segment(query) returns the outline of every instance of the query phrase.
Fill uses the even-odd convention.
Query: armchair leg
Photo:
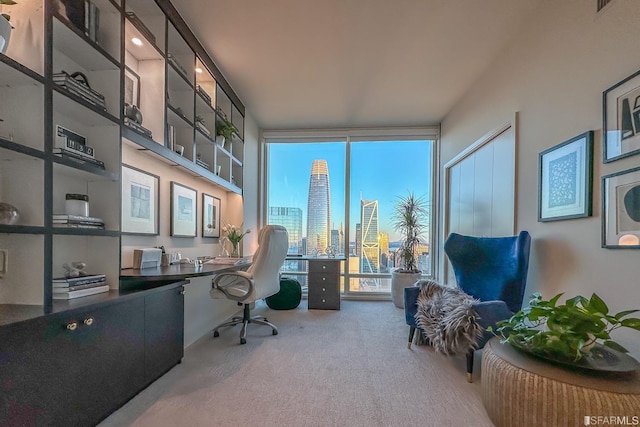
[[[411,326],[410,327],[408,341],[407,348],[411,348],[412,341],[413,341],[416,328],[417,327]]]
[[[472,375],[473,373],[474,355],[474,351],[472,348],[466,355],[467,375],[467,381],[470,383],[474,382],[473,381]]]

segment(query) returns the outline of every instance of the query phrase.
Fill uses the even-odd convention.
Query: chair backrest
[[[254,299],[261,299],[277,293],[280,289],[279,272],[283,264],[288,250],[288,234],[286,228],[278,225],[267,225],[260,230],[258,237],[258,242],[259,246],[253,257],[252,264],[247,271],[253,277],[255,286]]]
[[[521,310],[526,283],[529,260],[531,238],[527,231],[521,231],[518,236],[485,238],[468,236],[452,233],[447,239],[444,245],[444,250],[453,267],[458,285],[467,293],[482,301],[503,300],[513,312]]]

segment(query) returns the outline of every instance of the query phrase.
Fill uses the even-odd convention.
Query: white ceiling
[[[172,0],[175,6],[204,46],[261,128],[266,129],[289,129],[342,127],[418,126],[438,123],[499,53],[541,0]]]

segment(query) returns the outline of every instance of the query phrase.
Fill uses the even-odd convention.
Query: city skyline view
[[[331,142],[327,143],[293,143],[269,144],[268,208],[299,208],[302,212],[302,237],[308,237],[308,229],[318,230],[318,222],[329,220],[328,229],[320,245],[331,242],[330,237],[331,230],[346,229],[345,219],[345,194],[346,142]],[[397,242],[401,237],[392,226],[392,217],[398,198],[412,192],[427,201],[431,201],[431,141],[382,141],[378,142],[351,142],[350,179],[351,183],[350,204],[349,244],[356,242],[356,225],[361,223],[361,201],[368,201],[371,207],[375,204],[376,216],[376,232],[388,234],[388,242]],[[316,199],[321,196],[310,194],[310,181],[314,180],[314,170],[319,177],[320,168],[327,173],[327,200],[326,213],[316,210],[321,207]],[[369,232],[367,236],[369,244],[373,235]],[[309,223],[309,210],[314,212]],[[316,217],[321,214],[322,220]]]

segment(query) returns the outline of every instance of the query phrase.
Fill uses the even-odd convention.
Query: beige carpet
[[[204,337],[188,348],[182,362],[105,420],[100,426],[350,426],[492,426],[480,400],[480,374],[472,385],[466,382],[464,357],[445,357],[424,346],[406,348],[407,327],[404,321],[404,313],[390,302],[343,301],[341,311],[307,310],[304,300],[298,309],[289,311],[271,311],[261,301],[256,309],[279,327],[279,335],[273,337],[268,327],[250,325],[246,345],[239,345],[239,327],[222,330],[220,338]]]

